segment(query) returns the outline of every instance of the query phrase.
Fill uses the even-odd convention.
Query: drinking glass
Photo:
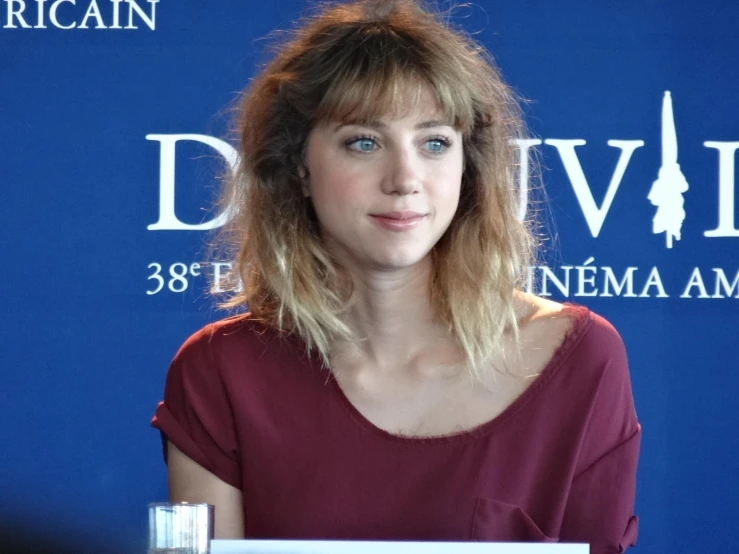
[[[210,554],[210,542],[213,537],[214,525],[214,505],[200,504],[165,502],[149,503],[149,543],[148,554]]]

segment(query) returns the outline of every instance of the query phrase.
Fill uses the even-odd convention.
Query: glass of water
[[[209,554],[214,530],[214,505],[166,502],[149,503],[149,543],[148,554]]]

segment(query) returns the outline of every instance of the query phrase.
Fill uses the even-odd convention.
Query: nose
[[[394,152],[388,161],[388,165],[387,172],[384,179],[382,189],[385,194],[402,196],[420,192],[422,182],[420,162],[412,151],[400,148]]]

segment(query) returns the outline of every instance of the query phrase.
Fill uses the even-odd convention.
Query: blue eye
[[[434,154],[439,154],[444,152],[452,144],[448,139],[441,137],[430,139],[426,142],[432,147],[428,151]]]
[[[356,136],[345,141],[346,147],[353,151],[361,153],[371,153],[377,148],[377,142],[375,138],[371,136]],[[451,141],[444,137],[434,137],[426,141],[427,151],[431,154],[443,154],[451,145]]]
[[[352,138],[346,141],[346,145],[352,150],[360,152],[365,153],[371,152],[376,144],[376,140],[374,138],[367,136],[361,136]]]

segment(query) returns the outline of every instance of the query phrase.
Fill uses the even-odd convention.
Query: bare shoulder
[[[576,324],[576,320],[564,304],[523,292],[517,292],[515,297],[519,318],[519,335],[518,350],[522,367],[529,374],[538,374],[559,350]]]
[[[580,347],[588,352],[588,359],[596,359],[617,354],[622,355],[624,348],[623,339],[615,327],[604,317],[582,306],[561,303],[526,293],[521,293],[516,296],[521,315],[519,321],[521,345],[524,350],[528,347],[547,350],[554,353],[579,323],[582,339]]]
[[[564,304],[521,291],[517,291],[515,297],[517,308],[519,315],[519,323],[521,330],[530,325],[553,330],[561,327],[566,328],[572,325],[572,320],[567,315],[566,307]]]

